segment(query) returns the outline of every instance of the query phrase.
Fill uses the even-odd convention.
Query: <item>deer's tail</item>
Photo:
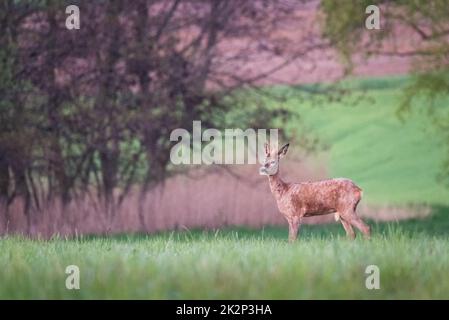
[[[359,203],[363,196],[363,191],[360,187],[356,186],[356,190],[358,194],[357,197],[356,202],[355,202],[353,210],[355,211]]]
[[[340,219],[340,215],[339,212],[335,212],[334,214],[334,218],[337,223]]]
[[[363,190],[358,186],[354,184],[355,189],[358,194],[359,198],[361,199],[363,196]]]

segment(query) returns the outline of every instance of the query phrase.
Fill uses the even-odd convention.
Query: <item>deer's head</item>
[[[264,148],[265,146],[265,158],[262,167],[260,167],[259,172],[262,175],[274,175],[278,172],[279,166],[279,160],[287,153],[289,145],[289,143],[285,144],[283,147],[278,150],[275,148],[276,149],[271,149],[268,143],[265,143]]]

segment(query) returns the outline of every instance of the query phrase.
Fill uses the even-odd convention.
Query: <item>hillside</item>
[[[331,177],[343,176],[350,177],[363,187],[366,201],[372,204],[407,204],[412,203],[449,204],[449,191],[437,178],[447,154],[441,137],[433,131],[431,121],[422,111],[403,115],[404,121],[398,117],[398,107],[403,97],[401,89],[408,79],[404,77],[391,77],[375,79],[353,80],[348,83],[356,88],[355,92],[337,102],[329,102],[322,106],[312,106],[312,102],[298,102],[298,98],[289,98],[286,103],[289,109],[299,114],[303,127],[298,135],[309,134],[319,139],[321,146],[328,146],[329,157],[328,166]],[[288,125],[298,128],[297,119]],[[426,105],[422,104],[418,109],[425,110]]]

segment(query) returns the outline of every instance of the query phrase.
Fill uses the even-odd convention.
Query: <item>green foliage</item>
[[[386,1],[382,0],[374,1],[341,1],[337,2],[324,0],[321,5],[325,14],[324,25],[324,34],[345,59],[348,71],[352,71],[353,57],[357,55],[387,54],[391,56],[408,56],[412,62],[412,80],[404,88],[401,100],[397,102],[398,114],[403,121],[409,119],[408,115],[413,111],[421,115],[424,109],[431,120],[429,124],[439,131],[438,135],[446,141],[446,152],[449,153],[449,137],[448,133],[449,113],[447,106],[447,99],[449,91],[449,43],[448,39],[449,7],[446,0],[416,0]],[[368,4],[379,5],[382,30],[366,30],[363,22],[365,18],[364,10]],[[449,176],[449,158],[448,156],[441,171],[441,179],[447,181]],[[409,43],[400,38],[405,35],[414,40]]]
[[[447,41],[443,37],[447,32],[447,24],[449,17],[449,8],[446,0],[401,0],[397,1],[379,0],[359,0],[355,1],[347,0],[342,1],[322,0],[321,7],[324,17],[322,24],[323,35],[328,38],[341,55],[345,58],[345,62],[351,65],[352,54],[365,54],[369,55],[369,51],[375,47],[381,48],[385,39],[392,38],[396,41],[403,35],[399,32],[395,32],[395,27],[402,26],[410,29],[420,35],[425,42],[421,43],[421,47],[415,48],[417,53],[421,52],[432,56],[447,55]],[[365,11],[369,5],[375,5],[380,8],[381,30],[366,30],[365,21],[368,16]],[[421,24],[427,24],[423,29]]]
[[[365,8],[369,5],[374,4],[373,1],[368,0],[350,1],[339,1],[325,0],[321,2],[321,8],[325,16],[323,23],[323,35],[328,38],[341,55],[343,61],[349,69],[352,67],[351,57],[361,38],[365,23],[366,14],[365,13]]]

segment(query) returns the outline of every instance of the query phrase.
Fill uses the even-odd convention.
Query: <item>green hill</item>
[[[404,122],[399,119],[397,112],[403,94],[402,87],[408,82],[406,77],[391,77],[383,79],[352,80],[345,83],[345,87],[353,89],[350,94],[344,96],[342,100],[316,104],[304,94],[298,95],[294,93],[296,89],[274,88],[270,90],[291,90],[291,94],[284,104],[287,108],[299,114],[301,118],[293,120],[286,126],[290,129],[301,128],[295,135],[300,136],[305,133],[318,138],[321,145],[329,145],[329,169],[332,177],[344,176],[353,179],[364,189],[366,202],[374,204],[405,204],[412,203],[449,204],[449,190],[437,178],[447,153],[442,137],[433,130],[431,121],[426,114],[415,112],[406,115]],[[449,98],[443,102],[442,107],[449,107]],[[427,106],[423,103],[417,110],[424,110]]]

